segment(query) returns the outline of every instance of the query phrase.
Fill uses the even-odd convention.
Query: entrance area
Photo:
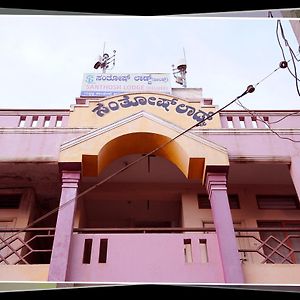
[[[82,228],[150,228],[163,227],[168,228],[181,227],[181,189],[188,181],[179,169],[166,159],[156,156],[150,156],[140,161],[123,172],[117,175],[107,182],[99,186],[78,200],[78,225]],[[99,177],[83,177],[80,186],[82,191],[90,187],[125,166],[140,158],[144,154],[132,154],[116,160],[109,165]]]

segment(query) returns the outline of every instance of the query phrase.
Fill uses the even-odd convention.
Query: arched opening
[[[147,156],[142,160],[107,181],[78,199],[78,203],[74,226],[82,228],[103,227],[107,228],[138,227],[143,225],[147,227],[167,227],[186,226],[187,215],[193,206],[195,195],[204,190],[203,185],[206,171],[218,168],[228,168],[228,155],[226,150],[221,147],[193,134],[187,133],[174,140],[171,139],[179,134],[180,128],[159,125],[141,114],[141,117],[131,122],[105,129],[101,128],[70,141],[62,146],[60,156],[60,167],[62,168],[81,165],[82,175],[78,192],[80,193],[93,186],[137,159],[142,157],[151,152],[151,156]],[[170,217],[165,216],[172,211],[174,212]],[[146,131],[140,132],[141,127]],[[155,148],[158,151],[152,152]]]
[[[203,158],[192,158],[188,156],[186,152],[175,140],[171,141],[171,138],[160,134],[144,132],[138,132],[136,133],[132,133],[119,136],[111,140],[102,147],[97,155],[83,154],[82,157],[82,168],[83,176],[97,176],[112,162],[120,157],[132,154],[146,154],[157,148],[159,149],[153,154],[164,158],[171,162],[178,167],[187,178],[201,180],[203,175],[205,159]],[[163,147],[159,147],[162,145],[166,145]]]
[[[78,226],[82,228],[139,228],[143,227],[150,228],[162,227],[166,228],[181,227],[182,223],[181,194],[189,181],[178,167],[165,158],[158,156],[152,155],[143,159],[123,172],[117,175],[110,180],[79,199],[79,207]],[[144,153],[132,154],[123,156],[109,163],[99,176],[83,177],[81,182],[80,189],[84,190],[107,177],[123,167],[142,157]]]
[[[137,160],[139,161],[107,182],[90,192],[78,202],[81,203],[79,227],[92,228],[104,228],[171,227],[181,227],[181,202],[182,188],[192,180],[196,180],[200,189],[205,162],[205,158],[191,158],[176,140],[172,141],[170,137],[154,133],[142,132],[137,132],[119,136],[109,141],[99,150],[97,155],[82,154],[82,179],[79,187],[83,190],[104,179]],[[147,157],[145,155],[162,145],[166,145]]]

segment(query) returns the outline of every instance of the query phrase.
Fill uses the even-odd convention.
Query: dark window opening
[[[259,209],[299,209],[299,202],[297,196],[291,195],[258,195],[256,196],[257,204]]]
[[[107,251],[108,243],[108,239],[100,239],[100,244],[99,259],[99,263],[106,263],[107,259]]]
[[[22,194],[3,194],[1,195],[0,196],[0,209],[15,209],[19,208],[21,200]]]
[[[198,208],[201,209],[209,209],[211,208],[210,201],[207,194],[198,194]],[[237,194],[229,194],[228,197],[230,209],[240,209],[240,207],[239,198]]]
[[[86,264],[90,264],[91,258],[92,243],[92,239],[85,239],[84,247],[83,258],[83,263]]]

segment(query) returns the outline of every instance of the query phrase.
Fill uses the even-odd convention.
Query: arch
[[[171,138],[161,134],[145,132],[136,132],[134,133],[126,134],[116,137],[105,144],[99,151],[98,155],[90,155],[82,154],[82,168],[83,176],[97,176],[113,161],[121,157],[132,154],[146,154],[171,140]],[[155,155],[165,158],[179,168],[184,175],[189,179],[202,179],[205,162],[205,158],[190,158],[184,149],[176,141],[172,141],[164,147],[155,152]]]
[[[183,131],[183,128],[143,111],[137,113],[106,126],[100,127],[87,133],[68,141],[61,145],[59,163],[60,168],[71,169],[75,167],[81,166],[83,176],[98,176],[110,162],[120,157],[128,154],[147,153],[168,141]],[[185,176],[189,179],[200,179],[204,184],[205,174],[208,170],[213,171],[217,169],[228,169],[229,163],[228,153],[226,149],[202,137],[191,132],[186,132],[178,138],[159,150],[156,154],[168,160],[178,167]]]

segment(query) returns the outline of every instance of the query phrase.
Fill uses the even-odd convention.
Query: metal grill
[[[280,264],[300,264],[300,238],[300,228],[263,228],[257,229],[238,229],[237,239],[239,243],[239,252],[241,253],[243,261],[250,261],[265,264],[263,263]],[[251,259],[248,254],[253,254]]]
[[[19,264],[46,264],[50,262],[50,258],[51,254],[54,235],[54,228],[33,228],[29,229],[24,229],[21,233],[19,229],[0,229],[0,264],[12,265]]]

